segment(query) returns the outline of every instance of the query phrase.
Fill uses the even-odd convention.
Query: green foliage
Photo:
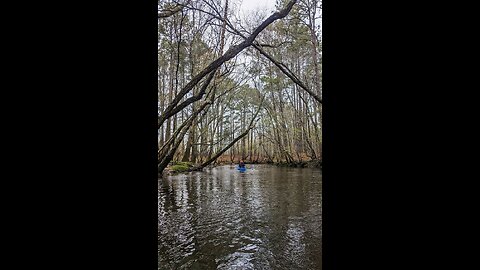
[[[190,168],[187,166],[178,165],[174,165],[170,167],[170,170],[174,172],[184,172],[188,170]]]
[[[174,165],[170,166],[170,170],[177,173],[179,172],[183,172],[188,171],[190,167],[193,167],[193,163],[189,162],[174,162]]]
[[[259,79],[263,82],[268,85],[276,85],[280,83],[281,81],[282,80],[278,77],[271,77],[267,76],[263,76]]]
[[[193,163],[191,162],[184,162],[176,161],[178,162],[174,162],[174,166],[178,166],[187,167],[187,168],[189,167],[193,167]]]

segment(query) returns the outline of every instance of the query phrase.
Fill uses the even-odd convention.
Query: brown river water
[[[235,166],[222,166],[199,172],[169,176],[158,180],[158,269],[322,269],[322,170],[307,168],[288,168],[269,165],[247,165],[247,171],[242,173],[237,170]]]

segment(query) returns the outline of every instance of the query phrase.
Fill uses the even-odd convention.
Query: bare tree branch
[[[322,99],[307,87],[304,83],[300,81],[296,75],[291,71],[282,63],[276,60],[270,55],[260,46],[254,43],[253,46],[257,50],[274,64],[288,77],[295,83],[303,89],[317,101],[322,104]]]
[[[226,52],[211,63],[199,73],[190,80],[184,87],[175,97],[165,110],[161,115],[159,121],[159,127],[163,124],[165,120],[172,116],[171,112],[182,98],[204,77],[211,72],[216,69],[225,62],[231,59],[247,47],[251,45],[260,32],[264,30],[270,24],[277,20],[285,17],[291,10],[293,6],[298,0],[291,0],[284,9],[274,13],[266,19],[255,29],[253,33],[249,36],[241,43],[231,47]]]

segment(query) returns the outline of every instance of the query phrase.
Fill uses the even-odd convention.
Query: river
[[[166,177],[158,181],[158,269],[317,269],[322,269],[322,175],[320,169],[278,167],[270,165],[247,165],[247,172],[241,173],[233,166],[221,166],[199,172],[193,172]]]

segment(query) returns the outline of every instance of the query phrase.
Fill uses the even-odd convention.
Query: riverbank
[[[317,168],[322,169],[322,160],[311,160],[309,161],[305,161],[289,162],[291,163],[285,162],[255,162],[250,163],[246,162],[245,164],[247,165],[251,164],[255,165],[262,164],[267,164],[274,165],[280,167],[284,167],[307,168]],[[195,164],[191,162],[173,162],[164,170],[163,175],[172,175],[194,171],[200,171],[198,168],[200,164]],[[206,167],[213,168],[218,166],[229,165],[237,165],[237,163],[225,162],[217,162],[219,163],[214,163]],[[159,174],[159,177],[163,176]]]
[[[282,167],[288,167],[307,168],[318,168],[322,169],[322,161],[320,160],[311,160],[309,161],[304,161],[294,162],[286,163],[288,162],[283,162],[273,163],[276,165]]]

